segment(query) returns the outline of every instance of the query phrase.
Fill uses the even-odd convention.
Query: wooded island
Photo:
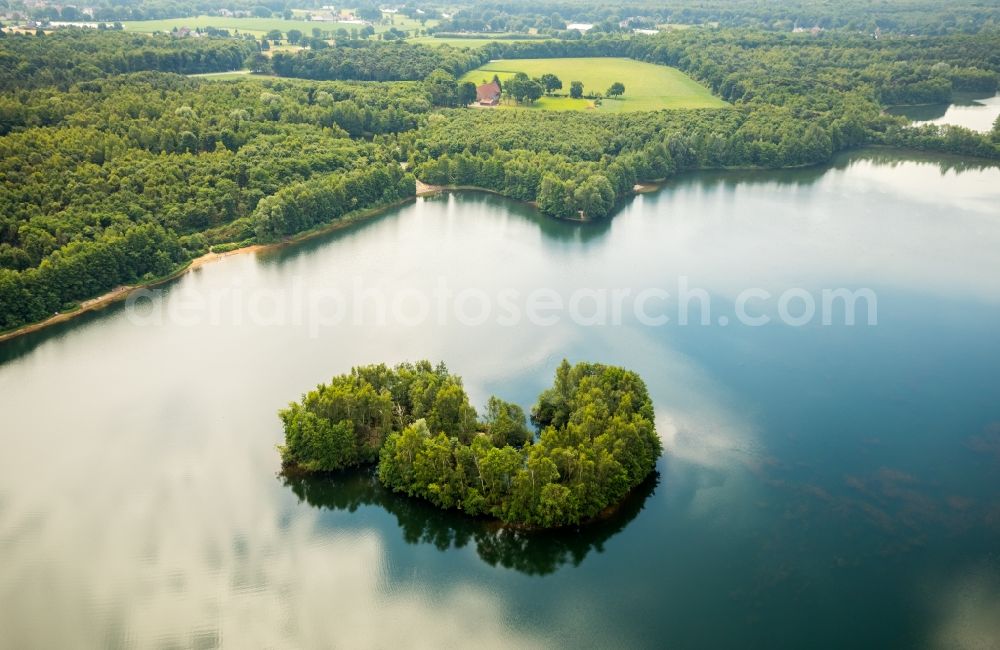
[[[377,462],[378,479],[390,489],[427,500],[444,509],[456,508],[470,515],[487,515],[507,523],[546,528],[578,524],[593,519],[617,504],[652,472],[663,448],[655,431],[653,407],[644,382],[635,372],[591,362],[571,366],[565,359],[557,370],[554,385],[540,395],[530,414],[539,434],[529,431],[522,408],[492,396],[481,418],[473,408],[458,376],[451,374],[443,364],[434,366],[428,361],[401,364],[391,368],[383,364],[358,367],[323,384],[279,413],[285,428],[285,444],[280,449],[283,464],[288,471],[327,472]]]

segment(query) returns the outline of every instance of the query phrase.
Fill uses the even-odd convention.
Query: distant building
[[[187,27],[180,27],[171,32],[171,35],[176,38],[198,38],[203,37],[206,35],[196,29],[194,30]]]
[[[89,28],[94,29],[98,29],[98,24],[90,22],[77,22],[55,21],[51,21],[47,24],[52,28],[66,27]]]
[[[572,23],[567,25],[566,30],[575,30],[579,31],[584,32],[588,31],[593,28],[594,24],[580,23]]]
[[[803,33],[808,32],[814,36],[818,35],[825,30],[817,25],[809,29],[804,28],[796,25],[793,29],[793,33]]]
[[[494,75],[494,80],[488,83],[478,86],[476,90],[477,94],[477,102],[483,106],[494,106],[499,104],[502,91],[498,77]]]

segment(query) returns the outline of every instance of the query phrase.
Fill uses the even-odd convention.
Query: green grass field
[[[342,27],[349,30],[361,27],[355,24],[347,24],[334,22],[310,21],[299,19],[286,20],[279,18],[231,17],[199,15],[192,17],[159,20],[137,21],[127,21],[123,23],[125,31],[150,33],[155,32],[170,32],[175,28],[187,27],[191,29],[210,27],[247,32],[259,37],[276,28],[284,34],[291,29],[297,29],[311,37],[313,28],[330,31],[335,31]],[[400,30],[413,32],[424,27],[417,21],[398,15],[393,18],[393,24],[379,23],[374,25],[375,31],[380,34],[394,27]],[[426,27],[432,26],[436,21],[428,20]]]
[[[548,72],[554,74],[564,83],[561,93],[568,93],[571,81],[583,81],[585,92],[605,92],[613,82],[619,81],[625,85],[625,94],[619,99],[604,99],[601,106],[595,109],[591,100],[582,99],[576,100],[565,97],[544,97],[530,107],[545,110],[596,110],[602,112],[613,112],[689,108],[716,108],[728,106],[726,102],[712,95],[709,90],[677,69],[623,58],[563,58],[549,59],[496,60],[466,74],[460,80],[479,84],[490,80],[495,73],[502,81],[518,72],[524,72],[534,78]],[[500,107],[515,107],[515,103],[505,101]]]

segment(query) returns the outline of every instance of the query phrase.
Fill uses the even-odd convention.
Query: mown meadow
[[[577,58],[525,59],[509,59],[492,61],[463,75],[459,81],[471,81],[478,84],[488,81],[496,74],[502,81],[513,77],[519,71],[533,78],[549,73],[556,75],[563,82],[563,88],[553,96],[546,96],[531,105],[535,108],[550,110],[582,110],[595,109],[594,102],[585,96],[597,93],[606,94],[610,86],[617,81],[625,85],[625,94],[618,98],[603,98],[597,110],[604,112],[638,111],[683,108],[719,108],[727,106],[726,102],[712,95],[710,90],[676,68],[623,58],[607,57],[583,57]],[[584,99],[571,99],[568,95],[571,81],[581,81],[584,85]]]

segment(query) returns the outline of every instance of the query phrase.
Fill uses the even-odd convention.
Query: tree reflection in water
[[[602,552],[606,541],[626,527],[639,513],[659,483],[659,472],[653,472],[610,514],[584,526],[552,530],[527,530],[505,527],[494,521],[469,517],[457,511],[444,511],[420,500],[393,493],[379,484],[373,468],[326,475],[279,475],[279,479],[303,501],[314,507],[338,511],[355,512],[359,507],[374,505],[381,507],[396,517],[406,542],[412,544],[431,544],[442,551],[452,548],[462,548],[471,542],[475,543],[478,556],[491,566],[500,566],[532,575],[551,574],[565,564],[579,565],[591,551]]]

